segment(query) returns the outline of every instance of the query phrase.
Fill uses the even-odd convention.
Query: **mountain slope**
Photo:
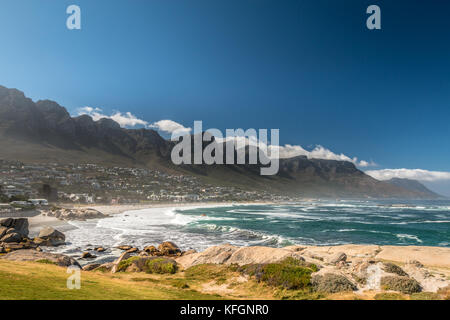
[[[176,166],[171,161],[170,156],[174,143],[163,139],[156,131],[145,129],[134,130],[121,128],[117,123],[109,119],[94,120],[86,115],[72,118],[65,108],[55,102],[47,100],[39,101],[35,103],[21,92],[15,89],[10,89],[0,86],[0,159],[19,160],[25,162],[96,163],[108,166],[126,166],[147,167],[165,171],[195,175],[207,182],[217,185],[227,185],[238,186],[248,190],[261,190],[294,196],[340,198],[364,198],[373,197],[422,198],[429,197],[429,193],[419,190],[414,190],[376,180],[359,171],[351,162],[314,159],[299,157],[288,159],[281,159],[279,173],[274,176],[261,176],[259,165],[188,165]]]
[[[428,195],[430,199],[440,198],[444,197],[432,191],[425,186],[421,183],[419,181],[410,179],[392,178],[392,179],[385,181],[388,183],[392,185],[406,189],[411,191],[420,193],[426,195]]]

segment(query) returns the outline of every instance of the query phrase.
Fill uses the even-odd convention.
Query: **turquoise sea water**
[[[189,208],[155,208],[125,212],[104,219],[83,221],[71,221],[68,229],[64,231],[68,244],[57,248],[63,253],[76,254],[89,247],[100,246],[111,248],[121,244],[131,245],[142,248],[148,245],[157,245],[164,241],[173,241],[184,250],[190,249],[203,250],[211,246],[228,243],[241,246],[256,245],[279,247],[295,244],[324,245],[355,244],[402,245],[439,246],[450,247],[450,201],[438,201],[402,202],[400,208],[391,202],[377,201],[311,201],[292,204],[262,205],[229,205]],[[102,254],[101,259],[113,259],[115,252],[109,252]]]
[[[401,203],[401,207],[394,203],[374,201],[321,202],[323,201],[285,205],[257,205],[209,208],[202,208],[179,211],[183,216],[191,217],[191,221],[181,227],[184,232],[194,234],[202,234],[205,238],[218,237],[223,241],[243,245],[254,245],[283,246],[293,244],[331,245],[351,243],[389,245],[417,245],[450,247],[450,201],[426,201]]]

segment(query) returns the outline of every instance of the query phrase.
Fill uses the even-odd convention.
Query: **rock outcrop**
[[[317,246],[291,246],[283,248],[253,247],[237,247],[230,245],[213,246],[200,253],[191,253],[185,252],[182,256],[174,259],[185,269],[202,264],[248,265],[261,265],[280,262],[290,257],[308,264],[315,264],[319,270],[313,274],[313,285],[320,291],[331,293],[353,290],[383,290],[383,286],[403,292],[418,292],[420,286],[422,291],[435,292],[450,285],[450,271],[450,248],[426,247],[399,247],[368,245]]]
[[[65,235],[61,232],[51,227],[44,227],[40,232],[38,236],[33,240],[36,244],[44,246],[55,246],[64,245],[65,243]]]
[[[61,220],[80,220],[82,221],[90,219],[98,219],[108,217],[108,215],[106,215],[97,210],[89,208],[83,209],[71,209],[62,208],[58,209],[54,209],[42,212],[45,216],[55,217]]]
[[[68,256],[60,254],[49,253],[45,252],[41,252],[30,249],[25,250],[20,250],[12,252],[0,257],[0,259],[3,259],[11,261],[35,261],[33,262],[48,261],[53,263],[56,265],[66,267],[74,265],[81,268],[78,262],[74,259]]]

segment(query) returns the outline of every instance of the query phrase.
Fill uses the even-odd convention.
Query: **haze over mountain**
[[[27,163],[33,162],[82,163],[96,163],[108,166],[129,166],[146,167],[174,173],[193,174],[215,185],[232,185],[251,190],[264,190],[276,193],[307,197],[378,198],[437,198],[437,195],[425,188],[413,187],[409,184],[389,183],[379,181],[358,170],[352,162],[330,160],[312,159],[302,156],[286,159],[280,159],[280,170],[276,176],[260,176],[260,165],[187,165],[177,166],[172,163],[170,156],[174,143],[163,139],[156,131],[148,129],[125,129],[111,119],[102,119],[95,121],[89,116],[71,117],[67,110],[54,101],[42,100],[35,102],[25,96],[21,91],[0,86],[0,159],[17,160]]]
[[[386,181],[386,182],[399,187],[412,191],[421,193],[425,195],[429,195],[429,198],[433,199],[434,198],[443,198],[442,196],[434,192],[429,189],[424,185],[418,181],[417,180],[407,179],[397,178],[393,178],[391,179]]]

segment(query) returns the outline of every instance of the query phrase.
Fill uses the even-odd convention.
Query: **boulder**
[[[0,226],[3,226],[8,228],[12,227],[14,223],[14,219],[12,218],[4,218],[6,219],[1,219],[0,222]]]
[[[81,259],[91,259],[96,258],[96,256],[91,254],[90,252],[83,252],[81,256]]]
[[[91,264],[88,264],[84,266],[83,266],[82,270],[85,271],[91,271],[99,267],[100,267],[101,264],[95,263]]]
[[[3,236],[0,240],[0,242],[8,243],[13,242],[20,242],[22,239],[22,235],[19,233],[12,231]]]
[[[236,264],[240,265],[255,264],[259,264],[274,263],[279,262],[289,257],[294,258],[298,260],[304,261],[304,258],[300,256],[299,252],[295,252],[281,248],[276,248],[256,246],[254,247],[244,247],[240,248],[232,253],[231,257],[226,261],[226,264]]]
[[[32,249],[27,249],[21,250],[11,252],[5,255],[0,257],[0,259],[3,259],[11,261],[33,261],[48,260],[60,266],[67,267],[73,265],[77,266],[77,267],[81,268],[78,262],[74,259],[68,256],[60,254],[56,254],[44,252],[40,252]]]
[[[132,249],[132,246],[126,245],[122,245],[117,247],[118,249],[126,251]]]
[[[4,226],[0,226],[0,239],[5,235],[8,229],[8,228]]]
[[[335,265],[341,262],[345,262],[347,259],[347,255],[345,253],[341,252],[338,252],[334,254],[328,259],[328,263]]]
[[[224,245],[208,247],[205,251],[199,253],[195,253],[187,255],[184,255],[176,259],[178,263],[182,265],[185,269],[195,265],[202,264],[223,264],[229,260],[233,253],[240,248],[227,244]]]
[[[28,219],[26,218],[7,218],[0,220],[0,236],[2,232],[6,232],[4,228],[11,229],[15,230],[15,232],[20,233],[23,237],[27,237],[29,233],[28,228],[29,224],[28,223]]]
[[[106,251],[106,249],[102,247],[98,247],[93,249],[98,252],[102,252]]]
[[[28,237],[29,233],[28,227],[29,227],[28,219],[26,218],[17,218],[19,219],[14,219],[13,226],[14,229],[24,237]]]
[[[131,253],[135,253],[139,251],[139,249],[137,248],[132,248],[130,249],[125,252]]]
[[[161,253],[162,255],[167,256],[172,256],[176,255],[181,254],[181,251],[177,245],[172,242],[168,241],[161,243],[158,247],[158,249]]]
[[[34,248],[36,247],[33,243],[27,242],[22,242],[18,243],[13,242],[9,243],[4,243],[3,245],[5,249],[9,249],[9,251],[19,250],[26,249]]]
[[[114,263],[113,262],[109,262],[107,263],[101,264],[101,265],[94,269],[94,271],[111,271],[114,265]]]
[[[160,251],[155,247],[155,246],[151,245],[146,247],[145,246],[144,251],[153,256],[161,255]]]
[[[61,232],[51,227],[44,227],[40,232],[37,238],[34,239],[34,243],[45,246],[55,246],[64,245],[65,243],[65,235]]]
[[[114,261],[111,270],[112,274],[113,273],[117,272],[118,264],[124,260],[126,260],[131,257],[131,254],[127,252],[123,252],[119,257],[119,258]]]

